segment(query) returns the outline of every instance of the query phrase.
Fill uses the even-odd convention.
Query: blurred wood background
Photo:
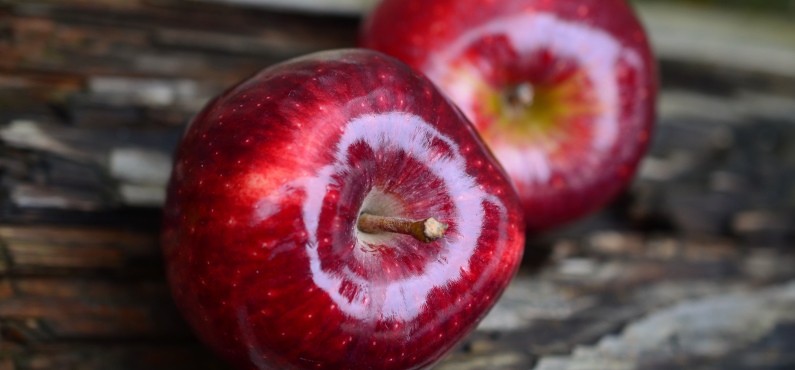
[[[125,369],[221,369],[226,368],[195,340],[174,309],[165,284],[157,241],[161,203],[172,151],[187,120],[214,94],[269,64],[312,51],[353,46],[358,20],[355,16],[297,13],[208,0],[0,0],[0,370]],[[795,97],[795,24],[791,17],[721,11],[655,2],[639,3],[639,11],[651,33],[660,60],[663,83],[658,127],[651,150],[633,186],[607,210],[552,235],[530,240],[521,274],[479,329],[442,364],[440,369],[771,369],[795,369]]]

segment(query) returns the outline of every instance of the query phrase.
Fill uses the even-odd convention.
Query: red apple
[[[655,65],[645,33],[630,7],[621,0],[384,0],[363,23],[360,45],[393,55],[424,73],[459,106],[476,127],[512,179],[524,207],[528,231],[535,232],[551,229],[601,208],[631,181],[640,158],[645,153],[653,123],[657,87]]]
[[[412,369],[430,366],[467,334],[493,305],[517,270],[524,243],[524,223],[520,205],[508,178],[462,114],[424,77],[390,56],[367,50],[342,50],[314,54],[268,68],[216,98],[194,119],[177,150],[165,211],[162,240],[167,270],[175,301],[201,340],[240,369]]]

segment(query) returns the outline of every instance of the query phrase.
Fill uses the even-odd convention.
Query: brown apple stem
[[[391,217],[379,216],[365,213],[361,213],[359,217],[357,224],[358,229],[362,232],[373,234],[388,232],[404,234],[409,235],[422,242],[431,242],[442,237],[447,229],[448,225],[439,221],[432,217],[420,221]]]
[[[510,88],[507,95],[507,100],[510,105],[516,108],[525,108],[530,106],[533,102],[535,93],[533,87],[530,83],[524,82]]]

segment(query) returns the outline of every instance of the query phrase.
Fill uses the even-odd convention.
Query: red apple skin
[[[476,127],[512,179],[525,210],[528,232],[537,233],[555,228],[601,208],[631,181],[639,161],[647,148],[654,120],[657,89],[656,66],[644,31],[629,5],[622,0],[385,0],[364,20],[360,36],[361,46],[381,51],[396,57],[425,74],[459,106]],[[512,87],[526,82],[547,95],[537,94],[536,106],[527,114],[542,125],[506,117],[504,107],[494,101]]]
[[[463,115],[427,79],[394,58],[372,51],[354,49],[317,53],[268,68],[217,97],[193,120],[178,148],[164,212],[162,240],[168,276],[175,301],[201,340],[239,369],[418,369],[432,365],[474,328],[499,297],[518,268],[524,244],[524,221],[517,197],[507,177]],[[425,244],[403,234],[385,234],[367,239],[355,226],[362,211],[416,219],[434,217],[450,226],[441,239]]]

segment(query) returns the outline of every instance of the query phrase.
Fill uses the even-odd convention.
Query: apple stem
[[[448,225],[439,221],[432,217],[420,221],[391,217],[379,216],[365,213],[361,213],[358,219],[357,226],[361,232],[373,234],[388,232],[404,234],[409,235],[422,242],[429,243],[442,237],[447,229]]]
[[[529,107],[533,102],[535,93],[532,84],[527,82],[523,82],[511,88],[508,93],[507,100],[512,106],[517,107]]]

